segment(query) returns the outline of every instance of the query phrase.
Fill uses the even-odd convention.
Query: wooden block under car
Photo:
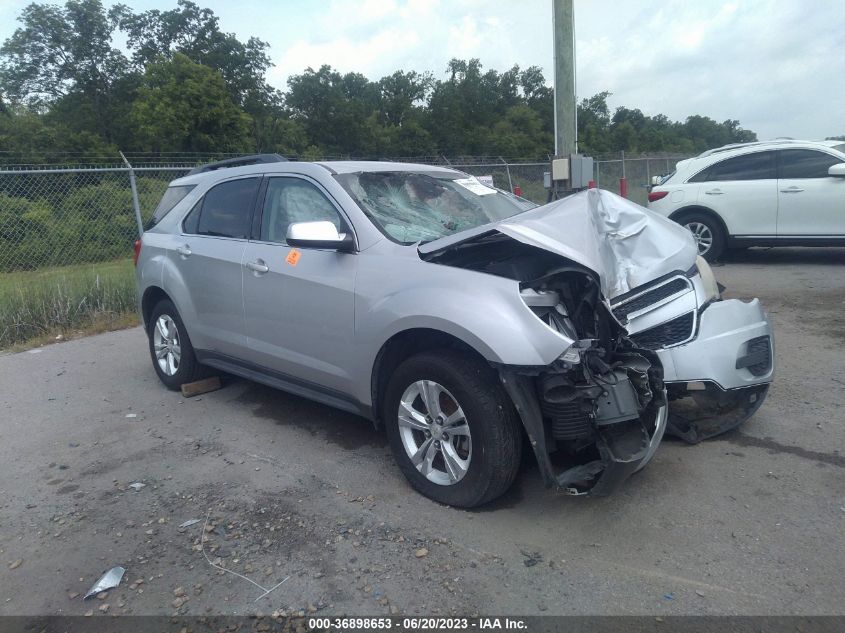
[[[181,385],[181,392],[184,397],[188,398],[214,391],[223,388],[219,377],[215,376],[209,378]]]

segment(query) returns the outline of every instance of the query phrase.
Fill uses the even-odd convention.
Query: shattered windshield
[[[360,172],[347,174],[340,174],[335,177],[379,229],[392,240],[404,244],[430,241],[465,230],[507,218],[534,207],[532,203],[486,186],[473,177],[457,178],[451,175],[404,172]]]

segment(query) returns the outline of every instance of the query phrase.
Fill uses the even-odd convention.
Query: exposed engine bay
[[[517,241],[502,234],[492,232],[428,257],[429,261],[507,277],[518,281],[522,300],[546,326],[574,342],[559,359],[545,367],[502,366],[498,368],[503,385],[516,405],[539,463],[545,482],[573,494],[608,494],[648,461],[662,438],[666,420],[666,400],[661,364],[655,352],[637,347],[613,315],[602,297],[600,281],[594,272],[577,263]]]

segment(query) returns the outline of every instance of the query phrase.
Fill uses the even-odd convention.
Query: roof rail
[[[700,158],[727,151],[744,147],[750,147],[764,145],[773,145],[797,143],[804,142],[789,138],[778,138],[770,141],[754,141],[750,142],[729,144],[702,152],[698,157]]]
[[[240,157],[237,157],[214,162],[199,166],[191,170],[187,175],[191,175],[208,172],[220,169],[260,164],[283,162],[287,162],[288,159],[278,154],[257,154]]]

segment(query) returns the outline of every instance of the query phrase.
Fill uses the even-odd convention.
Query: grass
[[[138,321],[136,313],[136,284],[131,260],[119,260],[109,262],[0,274],[0,350],[16,351],[54,341],[136,325]]]

